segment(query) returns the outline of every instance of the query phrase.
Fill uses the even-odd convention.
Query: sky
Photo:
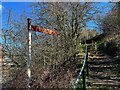
[[[29,18],[30,15],[29,14],[32,10],[31,9],[33,8],[30,8],[30,4],[32,3],[28,2],[3,2],[2,5],[4,7],[2,11],[2,23],[8,22],[7,21],[8,17],[8,10],[12,9],[11,10],[11,12],[17,15],[22,15],[20,14],[24,11],[27,12],[25,13],[29,15],[27,15]],[[17,18],[16,16],[15,18]],[[6,13],[7,13],[7,14],[6,15]],[[14,17],[13,16],[13,18],[14,18]],[[18,18],[19,18],[19,17],[18,16]]]
[[[8,20],[8,14],[5,13],[8,13],[8,10],[12,9],[12,13],[13,11],[14,13],[19,15],[22,13],[20,12],[26,11],[27,18],[28,17],[32,16],[29,14],[32,10],[33,9],[29,6],[35,2],[30,3],[32,2],[2,2],[2,4],[0,4],[0,13],[2,10],[2,16],[1,14],[2,18],[2,27],[5,28],[6,28],[6,24]],[[110,10],[104,7],[109,5],[107,1],[107,3],[102,2],[104,3],[100,3],[97,7],[99,7],[97,8],[102,7],[100,8],[102,12],[101,15],[102,13],[105,14],[105,12],[109,11],[107,10]],[[95,29],[93,28],[97,26],[95,25],[94,22],[93,23],[92,21],[88,23],[89,28],[88,26],[88,28]]]
[[[6,28],[7,26],[6,24],[7,24],[7,21],[8,21],[8,10],[12,9],[12,12],[14,12],[16,14],[20,15],[22,11],[26,10],[25,11],[28,11],[29,12],[30,11],[30,8],[28,8],[30,4],[30,2],[26,2],[26,3],[25,2],[3,2],[0,4],[0,20],[1,21],[0,24],[2,28]],[[0,34],[2,34],[2,30],[0,29]],[[0,41],[2,41],[0,36]],[[29,16],[29,15],[28,15]],[[1,42],[0,42],[1,43]]]
[[[2,3],[0,1],[0,34],[3,34],[2,33],[1,29],[2,25]],[[0,42],[1,40],[1,35],[0,36]]]
[[[0,11],[2,9],[2,5],[0,5]]]
[[[32,2],[33,3],[27,2],[3,2],[1,7],[0,5],[0,8],[4,7],[3,8],[2,19],[2,23],[6,22],[7,20],[8,15],[4,14],[9,10],[12,9],[12,12],[15,12],[17,14],[21,14],[21,12],[25,11],[23,10],[27,11],[27,16],[30,17],[30,15],[28,13],[32,11],[32,7],[31,9],[30,4],[34,3]],[[102,6],[101,10],[103,11],[101,12],[106,12],[107,10],[108,9],[104,7],[108,5],[108,3],[102,3],[100,4],[96,7],[101,7]],[[94,25],[93,22],[89,22],[91,23],[88,23],[91,28],[93,28]]]

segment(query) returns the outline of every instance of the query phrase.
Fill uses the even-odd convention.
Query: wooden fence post
[[[86,58],[86,70],[87,76],[89,76],[89,72],[88,65],[88,49],[87,47]]]
[[[30,18],[26,19],[28,20],[28,49],[27,53],[28,51],[27,56],[27,76],[28,80],[27,78],[28,82],[28,88],[30,88],[30,84],[31,76],[31,67],[30,69],[31,63],[31,19]]]
[[[83,90],[86,90],[86,85],[85,76],[85,72],[83,68],[82,74],[83,84]]]

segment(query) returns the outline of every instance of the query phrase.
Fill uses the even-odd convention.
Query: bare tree
[[[91,14],[96,14],[96,10],[94,10],[93,6],[95,5],[92,3],[78,3],[80,2],[72,3],[61,3],[56,2],[52,3],[38,3],[34,5],[33,4],[34,12],[37,18],[36,19],[36,24],[40,25],[44,27],[54,28],[60,32],[59,38],[57,38],[59,44],[62,44],[62,49],[58,50],[62,53],[58,53],[63,56],[62,57],[63,59],[61,60],[67,59],[71,56],[75,56],[78,51],[79,53],[79,44],[81,40],[80,38],[81,32],[86,27],[86,23],[90,20],[93,19],[93,15]],[[55,51],[54,52],[55,54]]]
[[[72,67],[73,62],[75,67],[76,67],[75,62],[77,55],[81,50],[80,49],[81,47],[79,43],[81,42],[81,32],[86,26],[88,21],[93,19],[93,14],[96,14],[97,12],[94,7],[94,3],[86,3],[88,2],[82,3],[78,2],[70,3],[72,2],[65,3],[61,3],[55,2],[57,3],[36,3],[33,5],[34,11],[34,18],[32,18],[32,24],[34,24],[47,28],[51,29],[55,29],[60,33],[58,36],[46,35],[42,33],[32,32],[32,66],[31,64],[32,70],[32,76],[35,77],[41,72],[36,72],[43,69],[45,70],[47,69],[50,73],[50,71],[59,70],[56,68],[58,68],[62,67],[59,65],[63,65],[66,69],[67,66],[67,71],[69,71],[68,67]],[[15,57],[11,57],[11,54],[9,54],[11,59],[12,59],[17,62],[24,68],[20,70],[25,69],[26,61],[26,53],[27,33],[27,19],[24,12],[19,17],[18,19],[18,15],[9,15],[9,17],[8,21],[12,21],[11,25],[9,24],[12,27],[8,27],[8,31],[3,33],[11,35],[9,37],[11,40],[12,45],[11,46],[11,51],[10,48],[10,44],[8,44],[4,43],[4,47],[8,53],[12,51],[12,55]],[[9,40],[5,38],[5,42],[9,42]],[[26,83],[22,83],[18,86],[24,85]],[[69,66],[64,65],[67,61],[68,65]],[[13,14],[11,10],[10,14]],[[17,16],[14,19],[13,16]]]

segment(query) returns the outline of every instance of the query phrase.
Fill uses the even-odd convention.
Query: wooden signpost
[[[31,41],[32,43],[31,38],[31,31],[40,32],[51,35],[53,35],[57,36],[59,33],[55,30],[53,30],[45,28],[39,26],[33,25],[31,25],[31,19],[29,18],[27,19],[28,23],[28,41],[27,54],[27,76],[28,86],[27,84],[28,88],[32,87],[30,86],[31,74]]]
[[[30,84],[31,76],[31,70],[30,65],[31,67],[30,63],[31,65],[31,19],[30,18],[26,19],[28,20],[28,48],[26,49],[28,49],[27,53],[28,51],[27,58],[27,72],[28,84],[28,88],[30,88]]]

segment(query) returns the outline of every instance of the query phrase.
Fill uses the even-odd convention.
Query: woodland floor
[[[87,90],[120,90],[120,66],[117,60],[109,56],[98,50],[99,51],[96,51],[89,49],[89,54],[88,52],[89,58],[89,75],[87,78]],[[56,69],[49,71],[48,70],[43,68],[39,68],[37,67],[32,69],[32,78],[30,84],[32,89],[33,88],[39,88],[43,89],[44,88],[56,88],[65,89],[63,88],[71,89],[72,87],[73,82],[77,76],[80,70],[80,68],[78,68],[78,65],[81,59],[79,57],[75,57],[77,58],[74,58],[59,64]],[[3,90],[5,90],[5,88],[26,88],[27,83],[26,76],[26,68],[22,68],[18,70],[17,74],[14,75],[11,80],[11,78],[10,75],[5,76],[7,75],[4,73],[8,73],[3,67],[3,73],[4,71],[3,77],[8,78],[9,78],[9,81],[3,84]]]

